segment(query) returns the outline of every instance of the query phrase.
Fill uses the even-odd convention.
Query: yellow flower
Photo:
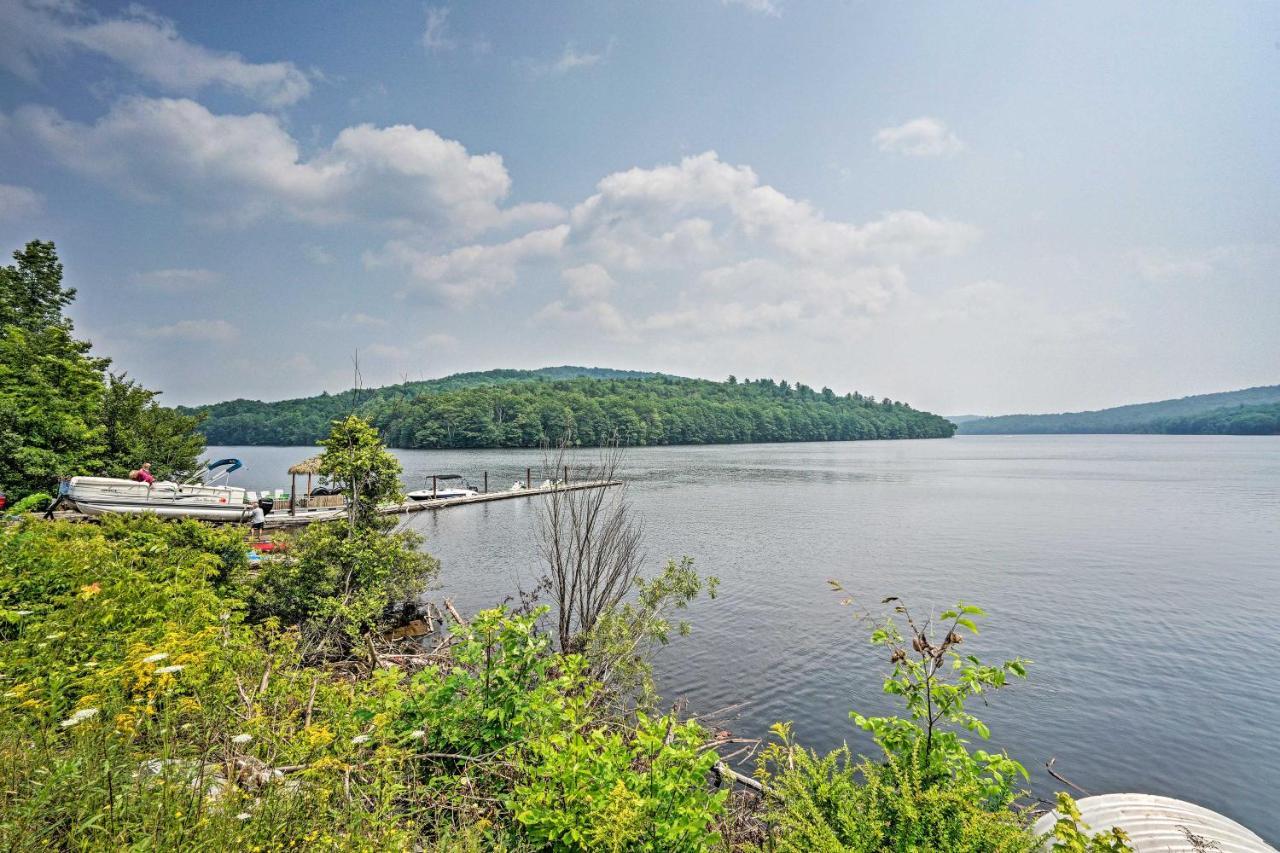
[[[101,586],[99,582],[95,582],[81,587],[80,592],[80,597],[83,599],[87,599],[93,597],[101,592]]]

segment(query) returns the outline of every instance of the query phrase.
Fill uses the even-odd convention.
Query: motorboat
[[[242,522],[248,519],[255,506],[246,496],[246,489],[227,485],[228,475],[243,466],[239,459],[222,459],[208,464],[202,472],[186,482],[158,481],[150,483],[120,478],[78,476],[71,478],[65,498],[82,513],[92,516],[108,514],[152,514],[165,518],[193,518],[209,521]]]
[[[442,500],[475,497],[480,493],[466,481],[461,475],[453,474],[440,474],[431,476],[432,483],[431,487],[408,492],[406,496],[415,501]]]

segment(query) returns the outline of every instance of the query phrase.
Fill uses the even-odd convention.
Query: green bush
[[[336,640],[339,647],[350,648],[366,633],[382,625],[390,605],[411,601],[428,587],[439,571],[438,561],[418,549],[422,539],[410,530],[387,534],[379,529],[331,523],[309,525],[286,554],[263,561],[258,572],[247,579],[244,592],[253,622],[275,617],[284,624],[299,625],[309,637]]]
[[[635,729],[623,731],[604,726],[557,730],[531,743],[527,775],[508,800],[529,841],[559,850],[638,851],[700,851],[712,849],[720,839],[712,827],[723,814],[728,791],[713,792],[708,786],[708,775],[718,756],[712,751],[700,749],[707,736],[695,722],[681,724],[671,717],[651,719],[639,714]]]
[[[975,780],[961,780],[945,785],[924,785],[919,763],[888,756],[883,764],[854,759],[847,746],[822,756],[795,745],[788,723],[774,726],[776,738],[762,753],[760,773],[770,789],[765,812],[777,851],[847,851],[853,853],[896,851],[903,853],[1029,853],[1040,849],[1040,840],[1031,835],[1022,816],[1006,808],[987,809],[982,787]]]

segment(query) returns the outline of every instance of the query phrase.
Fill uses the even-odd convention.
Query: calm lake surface
[[[1034,660],[1029,680],[1002,691],[979,714],[991,725],[993,742],[1029,767],[1035,792],[1045,795],[1059,786],[1044,771],[1044,761],[1056,755],[1056,769],[1092,792],[1141,791],[1190,799],[1234,817],[1273,843],[1280,839],[1280,611],[1280,438],[1176,436],[970,436],[945,440],[647,448],[628,451],[626,476],[631,500],[646,522],[649,562],[656,571],[667,557],[693,556],[699,569],[722,578],[719,599],[691,607],[692,637],[675,640],[656,660],[663,695],[688,698],[690,711],[707,712],[745,701],[726,724],[738,735],[763,737],[774,720],[791,720],[801,741],[823,750],[847,740],[859,750],[874,748],[848,720],[848,711],[885,712],[892,708],[878,687],[887,662],[826,585],[833,577],[867,605],[897,594],[915,611],[942,610],[960,599],[983,606],[990,616],[966,650],[988,659],[1018,655]],[[531,582],[538,565],[534,540],[535,498],[424,512],[410,521],[443,563],[442,589],[465,613],[491,605]],[[533,451],[399,451],[409,487],[419,487],[433,473],[464,473],[476,486],[487,469],[491,490],[508,487],[544,458]],[[235,482],[253,488],[287,485],[286,467],[308,455],[307,448],[210,448],[212,455],[239,456],[247,465]]]

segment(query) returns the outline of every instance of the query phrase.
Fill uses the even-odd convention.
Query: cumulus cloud
[[[278,117],[266,114],[220,115],[188,99],[130,98],[117,103],[93,125],[70,121],[48,107],[22,107],[9,120],[11,130],[66,166],[147,201],[172,200],[215,219],[244,223],[269,214],[283,214],[308,222],[331,223],[363,218],[408,227],[436,227],[468,234],[498,226],[549,222],[563,215],[557,206],[542,204],[501,207],[512,185],[501,157],[495,153],[472,155],[463,146],[428,129],[405,125],[381,127],[365,124],[343,129],[329,147],[307,159]]]
[[[220,320],[185,320],[151,329],[148,334],[153,337],[188,342],[228,342],[238,338],[238,330],[230,322]]]
[[[4,67],[26,80],[37,80],[43,62],[79,51],[100,55],[167,92],[190,95],[213,85],[239,92],[270,107],[284,107],[308,96],[312,87],[307,75],[290,62],[254,63],[233,52],[212,50],[186,40],[179,34],[174,23],[135,4],[116,17],[103,17],[75,2],[37,2],[33,0],[0,0],[0,62]]]
[[[18,220],[36,215],[42,211],[44,206],[44,199],[38,192],[26,187],[0,183],[0,220]]]
[[[898,126],[882,128],[874,135],[874,141],[881,151],[916,157],[943,157],[955,155],[964,149],[964,145],[960,138],[939,119],[926,116],[914,119]]]
[[[635,339],[620,311],[609,299],[618,286],[606,269],[598,264],[586,264],[565,269],[560,273],[567,286],[565,298],[548,303],[532,318],[535,323],[550,323],[608,334],[616,339],[627,340]]]
[[[173,293],[190,292],[213,286],[219,283],[222,278],[221,273],[201,268],[167,268],[135,273],[131,278],[135,285],[148,289]]]
[[[408,292],[426,292],[449,304],[457,306],[466,305],[479,296],[503,290],[516,282],[519,269],[526,264],[539,259],[554,258],[560,254],[569,229],[565,224],[550,228],[536,230],[506,242],[492,245],[468,245],[440,254],[420,249],[406,241],[392,241],[379,253],[372,253],[365,258],[369,265],[393,264],[406,269],[413,282]]]

